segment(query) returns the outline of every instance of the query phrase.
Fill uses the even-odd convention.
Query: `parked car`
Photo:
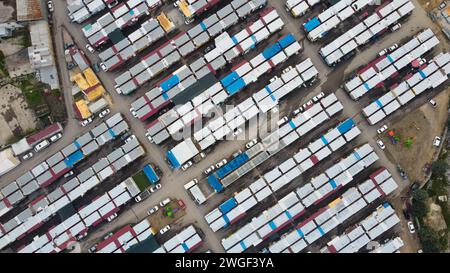
[[[30,152],[26,154],[22,157],[23,160],[27,160],[33,157],[34,153],[33,155],[33,152]]]
[[[147,214],[150,215],[154,214],[155,212],[159,210],[159,208],[157,205],[151,208],[147,211]]]
[[[84,120],[80,123],[82,127],[84,127],[90,124],[90,122],[91,124],[93,120],[92,117],[88,117],[90,118]]]
[[[292,113],[294,116],[300,114],[298,113],[303,112],[303,108],[301,105],[300,107],[293,111]]]
[[[91,53],[93,53],[95,51],[93,47],[89,44],[85,44],[87,45],[85,46],[87,50]]]
[[[189,161],[185,163],[181,168],[184,172],[186,170],[193,165],[192,161]]]
[[[241,128],[236,129],[233,133],[233,136],[236,136],[242,133],[243,131],[243,129]]]
[[[98,63],[93,63],[93,67],[95,72],[100,72],[100,68]]]
[[[184,188],[187,190],[192,187],[198,183],[198,179],[196,178],[190,181],[184,185]]]
[[[391,32],[392,32],[396,31],[400,29],[402,25],[399,23],[396,24],[390,28]]]
[[[137,114],[135,110],[133,109],[135,108],[130,108],[130,111],[134,117],[137,117]]]
[[[103,110],[99,115],[100,118],[102,118],[106,116],[110,113],[110,109],[106,108],[108,109]]]
[[[421,58],[419,61],[419,65],[421,66],[427,62],[428,61],[424,58]]]
[[[56,142],[58,140],[62,138],[62,133],[57,133],[59,134],[56,134],[50,137],[50,141],[52,142]]]
[[[441,142],[441,137],[437,136],[436,136],[433,141],[433,146],[438,147],[440,146]]]
[[[171,199],[169,198],[167,198],[165,199],[159,203],[160,207],[164,207],[166,205],[170,203]]]
[[[101,69],[105,72],[109,69],[107,67],[102,61],[100,64]]]
[[[413,221],[409,221],[407,222],[408,228],[410,233],[413,234],[415,233],[415,228],[413,223],[411,222]]]
[[[150,192],[152,192],[152,193],[160,189],[162,188],[160,187],[162,187],[160,183],[159,183],[154,186],[150,188]]]
[[[116,218],[117,217],[117,213],[115,213],[111,215],[107,218],[108,223],[109,222],[110,222]]]
[[[159,231],[161,235],[165,233],[170,230],[170,225],[167,225],[164,227]]]
[[[149,141],[150,143],[154,143],[154,141],[151,135],[149,135],[151,134],[147,132],[145,135]]]
[[[443,1],[443,3],[442,1],[438,7],[439,11],[440,10],[444,9],[447,5],[446,1]]]
[[[380,127],[377,131],[378,134],[382,134],[384,132],[388,129],[388,126],[386,125],[384,125]]]
[[[47,7],[49,12],[53,12],[54,10],[53,2],[52,1],[48,1],[47,3]]]
[[[280,126],[287,122],[288,121],[288,117],[286,116],[282,117],[277,123],[278,126]]]
[[[67,178],[73,175],[75,173],[72,171],[69,172],[64,175],[64,178]]]
[[[389,48],[389,52],[391,52],[398,48],[398,44],[394,43],[396,44],[394,44],[390,47]]]
[[[314,101],[313,103],[313,100],[309,100],[309,101],[302,105],[302,107],[305,111],[306,110],[313,105]]]
[[[434,99],[430,99],[429,102],[432,106],[434,108],[438,107],[437,106],[437,104],[435,100]]]
[[[413,192],[419,188],[420,186],[421,185],[417,182],[414,182],[410,187],[411,192]]]
[[[383,150],[385,149],[385,146],[383,142],[382,142],[379,138],[376,142],[380,149]]]
[[[322,92],[317,95],[313,97],[313,102],[316,102],[323,98],[325,96],[324,92]]]
[[[126,138],[124,142],[127,143],[131,141],[137,137],[134,135],[129,136],[127,139]]]
[[[50,145],[50,142],[47,140],[45,140],[37,144],[34,148],[35,152],[38,152],[44,149]]]
[[[215,169],[215,167],[216,166],[212,165],[203,172],[207,175]]]
[[[403,209],[403,212],[405,219],[409,220],[410,219],[410,215],[407,209]]]
[[[384,49],[378,53],[379,58],[380,57],[386,54],[388,51],[387,49]]]
[[[248,149],[249,149],[254,146],[257,142],[257,141],[256,137],[255,139],[253,139],[244,146]]]
[[[227,160],[225,159],[224,159],[219,162],[215,164],[216,168],[220,168],[221,167],[227,163]]]

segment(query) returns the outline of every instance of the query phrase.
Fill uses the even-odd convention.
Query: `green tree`
[[[427,226],[423,226],[419,231],[418,233],[422,246],[424,252],[429,253],[439,253],[441,250],[441,242],[438,233],[429,227]]]
[[[446,160],[440,159],[432,163],[432,173],[433,177],[440,178],[442,178],[446,176],[446,173],[449,167],[449,166]]]
[[[420,189],[415,192],[414,192],[412,200],[412,206],[413,214],[420,219],[421,219],[427,215],[428,211],[428,207],[426,202],[428,198],[428,196],[427,192],[423,189]]]

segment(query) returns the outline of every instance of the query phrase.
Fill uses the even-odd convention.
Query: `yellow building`
[[[96,75],[92,69],[90,68],[87,69],[83,71],[84,76],[90,87],[92,87],[100,83]]]
[[[186,0],[181,0],[178,6],[180,10],[186,18],[191,18],[193,15],[189,8],[189,5]]]
[[[87,119],[88,118],[92,115],[91,112],[90,112],[85,100],[80,100],[76,102],[75,103],[76,107],[79,113],[81,118],[83,119]]]
[[[157,15],[157,19],[160,24],[166,33],[168,33],[172,31],[175,27],[174,23],[166,16],[164,12],[162,12],[158,17]]]
[[[92,91],[86,92],[84,93],[87,99],[87,100],[91,102],[96,100],[102,96],[105,92],[105,90],[103,86],[102,85],[98,85],[98,86],[91,90]]]
[[[85,90],[89,88],[90,86],[89,84],[83,76],[84,75],[80,73],[76,73],[78,74],[73,75],[71,79],[71,80],[75,82],[80,89],[81,90]]]

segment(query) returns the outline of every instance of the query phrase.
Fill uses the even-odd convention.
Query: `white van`
[[[197,180],[196,178],[192,180],[184,185],[184,187],[187,191],[188,190],[192,187],[197,184],[198,180],[198,178]]]
[[[34,148],[35,151],[38,152],[42,150],[50,145],[50,142],[47,140],[45,140],[37,144]]]

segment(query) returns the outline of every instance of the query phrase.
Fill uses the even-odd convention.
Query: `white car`
[[[93,53],[95,51],[93,47],[89,44],[85,44],[87,45],[85,46],[87,50],[91,53]]]
[[[410,233],[413,234],[415,233],[415,229],[414,224],[410,221],[407,222],[407,223],[409,230]]]
[[[287,122],[288,121],[288,117],[286,116],[284,117],[282,117],[277,123],[278,126],[280,126]]]
[[[137,114],[135,110],[133,109],[135,108],[130,108],[130,111],[134,117],[137,117]]]
[[[391,32],[393,32],[399,30],[402,25],[399,23],[396,24],[390,28]]]
[[[100,64],[101,69],[105,72],[107,72],[108,69],[106,65],[102,62]]]
[[[307,109],[311,106],[312,106],[314,102],[313,101],[312,99],[310,100],[304,104],[302,105],[302,109],[306,110]]]
[[[398,44],[394,43],[396,44],[394,44],[390,47],[389,48],[389,52],[391,52],[398,48]]]
[[[52,1],[48,1],[47,4],[48,10],[49,12],[53,12],[54,11],[53,2]]]
[[[111,215],[107,218],[108,223],[109,222],[110,222],[116,218],[117,217],[117,213],[115,213]]]
[[[91,123],[92,123],[93,120],[90,116],[89,118],[84,120],[81,122],[81,126],[85,127],[86,126]]]
[[[441,138],[438,136],[436,136],[433,141],[433,146],[438,147],[440,146],[441,142]]]
[[[110,113],[110,109],[106,109],[102,111],[99,115],[100,118],[102,118],[106,116]]]
[[[384,143],[380,140],[378,139],[376,142],[378,146],[379,146],[382,151],[383,149],[384,151],[385,147]]]
[[[300,107],[293,111],[292,114],[295,115],[300,114],[298,113],[303,112],[303,107],[300,106]]]
[[[132,135],[128,137],[125,141],[125,143],[127,143],[131,141],[137,137],[134,135]]]
[[[215,169],[215,167],[216,166],[212,165],[211,166],[203,172],[207,175]]]
[[[164,207],[166,205],[170,203],[171,199],[169,198],[167,198],[165,199],[159,203],[160,207]]]
[[[215,165],[217,167],[215,168],[220,168],[221,167],[227,163],[227,161],[228,160],[224,159],[223,160],[219,162]]]
[[[428,61],[424,58],[421,58],[419,61],[419,65],[421,66],[427,62]]]
[[[151,135],[149,135],[151,134],[147,132],[145,135],[147,139],[148,139],[150,143],[154,143],[154,141]]]
[[[388,51],[387,49],[384,49],[378,53],[378,57],[379,55],[380,57],[386,54]]]
[[[431,99],[430,98],[429,103],[433,106],[431,107],[436,108],[437,106],[437,104],[435,100]]]
[[[236,136],[242,133],[243,131],[243,129],[241,128],[236,129],[233,133],[233,136]]]
[[[72,171],[69,172],[64,175],[64,178],[67,178],[73,175],[75,173]]]
[[[189,161],[185,163],[181,168],[184,172],[186,170],[193,165],[192,161]]]
[[[167,225],[164,227],[159,231],[161,235],[165,233],[170,230],[170,225]]]
[[[324,92],[322,92],[317,95],[313,97],[313,102],[317,102],[318,101],[325,96]]]
[[[257,139],[255,139],[257,138],[253,139],[244,146],[248,149],[252,147],[257,143]]]
[[[50,141],[52,142],[56,142],[58,140],[62,138],[62,133],[57,133],[59,134],[56,134],[51,137],[50,136]]]
[[[160,209],[159,208],[158,206],[155,206],[151,208],[147,211],[148,216],[149,215],[153,214]]]
[[[384,125],[380,127],[377,131],[378,134],[382,134],[384,132],[388,129],[388,126],[386,125]]]
[[[30,152],[26,154],[22,157],[23,160],[27,160],[33,157],[34,154],[31,152]]]
[[[150,188],[150,192],[154,193],[156,191],[160,189],[162,188],[160,187],[162,187],[160,183],[157,184],[153,187]]]

